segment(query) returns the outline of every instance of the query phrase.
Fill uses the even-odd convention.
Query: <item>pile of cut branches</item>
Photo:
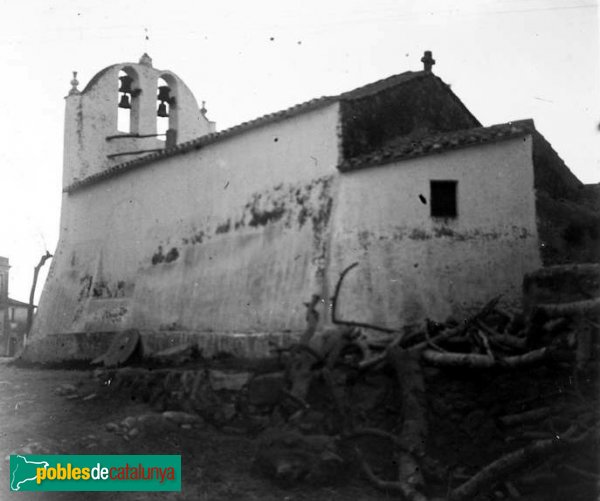
[[[597,324],[598,304],[596,299],[558,305],[538,305],[525,316],[508,314],[499,308],[499,298],[490,299],[477,313],[460,322],[437,323],[429,321],[416,333],[360,322],[343,320],[338,317],[338,300],[344,279],[357,263],[341,272],[332,301],[332,321],[339,327],[321,335],[317,334],[319,296],[314,296],[307,304],[307,328],[299,343],[281,354],[286,363],[287,387],[284,391],[284,426],[293,427],[302,423],[302,418],[315,410],[310,389],[319,384],[328,391],[327,405],[333,408],[336,426],[325,431],[345,446],[340,449],[353,456],[352,460],[377,488],[397,492],[401,500],[422,501],[429,499],[470,500],[491,492],[499,496],[518,497],[525,491],[560,473],[596,486],[600,478],[595,460],[600,429],[597,401],[597,373],[594,362],[598,359]],[[538,367],[548,368],[561,379],[566,373],[570,384],[558,397],[550,393],[495,411],[494,421],[504,434],[505,447],[496,459],[475,469],[438,464],[428,444],[431,431],[428,426],[428,394],[425,371],[432,367],[451,378],[456,371],[469,372],[476,378],[483,372],[511,378],[520,384]],[[397,411],[392,422],[374,424],[370,416],[359,416],[349,396],[356,382],[379,373],[394,376]],[[366,437],[386,441],[394,451],[396,471],[392,478],[381,478],[358,444]],[[362,334],[366,331],[380,331],[388,337],[386,342],[371,343]]]

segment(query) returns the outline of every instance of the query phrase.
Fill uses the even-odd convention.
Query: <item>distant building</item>
[[[397,328],[431,319],[443,321],[450,315],[462,317],[499,294],[507,307],[520,305],[522,276],[543,265],[535,195],[564,196],[581,185],[528,119],[484,127],[432,69],[431,53],[424,56],[424,70],[402,73],[335,96],[321,97],[217,133],[187,86],[172,72],[155,69],[147,54],[139,62],[112,65],[96,74],[81,92],[75,78],[66,101],[62,210],[59,242],[43,293],[27,353],[32,359],[89,358],[104,350],[113,333],[133,328],[140,330],[144,348],[150,350],[182,342],[195,342],[206,356],[219,351],[249,357],[268,355],[270,342],[281,343],[296,339],[305,328],[304,303],[315,293],[323,299],[320,328],[329,322],[330,300],[341,271],[354,261],[360,264],[346,280],[339,299],[340,317]]]
[[[10,267],[8,258],[4,257],[0,257],[0,356],[14,356],[22,346],[27,327],[27,315],[29,304],[10,298],[8,294],[9,272]]]
[[[8,309],[8,291],[9,271],[10,267],[8,258],[4,257],[0,257],[0,355],[5,355],[8,342],[8,338],[10,327]]]

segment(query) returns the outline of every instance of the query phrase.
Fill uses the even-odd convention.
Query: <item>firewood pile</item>
[[[345,277],[357,264],[342,271],[332,299],[332,329],[319,330],[318,295],[305,304],[307,327],[297,344],[273,350],[278,360],[235,372],[207,368],[207,361],[189,360],[184,368],[123,368],[103,372],[102,379],[117,388],[133,391],[162,411],[173,408],[195,413],[224,432],[251,434],[257,437],[256,471],[283,485],[339,483],[359,473],[377,488],[408,501],[498,499],[593,499],[599,487],[598,446],[600,435],[598,379],[600,300],[586,289],[583,299],[575,295],[560,303],[533,301],[524,312],[508,313],[501,309],[501,298],[492,298],[478,311],[464,320],[428,321],[419,329],[395,329],[338,318],[338,301]]]
[[[490,494],[491,499],[529,495],[546,482],[586,482],[592,491],[600,485],[596,457],[600,426],[597,403],[598,319],[600,300],[595,298],[558,304],[537,304],[525,315],[504,313],[499,307],[499,298],[493,298],[475,314],[461,322],[427,323],[419,331],[405,332],[337,318],[337,300],[345,276],[356,264],[342,272],[333,298],[332,319],[340,328],[317,335],[317,295],[307,305],[307,330],[299,343],[286,353],[287,388],[283,389],[288,410],[282,420],[282,429],[310,430],[311,416],[319,410],[335,417],[318,430],[326,436],[335,436],[339,446],[324,448],[326,461],[305,451],[311,465],[290,458],[290,450],[298,450],[298,437],[288,439],[291,446],[285,451],[285,433],[269,434],[258,458],[265,472],[281,482],[315,477],[314,465],[331,472],[336,454],[339,469],[351,460],[376,488],[397,492],[400,499],[424,501],[428,499],[470,500]],[[454,418],[466,432],[462,439],[476,448],[489,447],[485,464],[460,464],[460,454],[454,455],[451,469],[434,445],[437,436],[438,447],[462,447],[439,437],[444,421],[448,424]],[[389,336],[388,342],[372,347],[362,336],[363,331],[379,331]],[[388,394],[370,407],[361,396],[372,380],[371,390]],[[473,386],[474,378],[491,394],[483,398]],[[388,465],[376,464],[387,446]]]

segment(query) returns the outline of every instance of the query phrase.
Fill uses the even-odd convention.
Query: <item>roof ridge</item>
[[[339,99],[354,99],[366,97],[386,89],[391,85],[399,85],[407,83],[416,79],[428,76],[433,76],[432,73],[424,71],[406,71],[401,73],[391,75],[387,77],[363,85],[351,90],[341,93],[336,96]]]

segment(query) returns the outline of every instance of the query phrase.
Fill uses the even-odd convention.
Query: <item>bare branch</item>
[[[523,423],[534,422],[544,418],[551,414],[553,410],[553,408],[549,406],[545,407],[542,407],[515,414],[508,415],[502,416],[499,420],[503,425],[508,426],[513,426],[523,424]]]
[[[400,481],[385,481],[376,476],[366,461],[358,448],[354,448],[358,458],[361,469],[370,482],[377,488],[381,490],[398,492],[401,494],[402,498],[408,501],[427,501],[427,498],[423,495],[409,486]]]
[[[564,469],[579,476],[584,479],[589,481],[596,482],[600,481],[600,476],[596,473],[590,472],[568,464],[563,466]]]
[[[288,390],[287,389],[283,389],[282,388],[281,393],[289,398],[293,401],[298,404],[305,410],[306,410],[310,409],[310,405],[302,398],[292,393]]]
[[[423,351],[422,356],[425,362],[435,366],[450,367],[484,368],[501,367],[515,368],[539,363],[549,359],[549,349],[546,347],[531,351],[522,355],[495,359],[487,355],[474,354],[468,353],[442,353],[432,350],[427,350]]]
[[[348,272],[359,265],[357,261],[344,269],[341,273],[335,288],[334,296],[331,298],[332,302],[332,322],[335,324],[366,328],[388,333],[395,333],[402,332],[395,329],[389,328],[372,324],[361,322],[342,320],[337,317],[337,306],[339,295],[343,281]]]
[[[489,340],[493,343],[501,345],[517,350],[524,350],[526,347],[526,339],[518,337],[513,335],[507,334],[502,334],[497,332],[481,320],[476,321],[476,325],[490,336]]]
[[[487,356],[491,358],[495,359],[495,357],[493,352],[491,348],[489,340],[487,336],[484,331],[478,330],[477,330],[476,334],[481,340],[485,349],[486,353]]]
[[[461,325],[444,331],[432,338],[432,341],[438,344],[442,341],[464,334],[468,328],[480,319],[484,318],[492,312],[500,300],[501,296],[496,296],[487,303],[484,306],[481,310],[474,315],[466,319]],[[427,347],[428,341],[425,341],[409,347],[410,350],[419,351]]]
[[[429,333],[429,328],[426,327],[425,331],[424,331],[426,339],[427,345],[439,352],[446,352],[449,351],[445,349],[440,346],[432,339],[430,334]]]
[[[381,490],[392,491],[400,492],[404,494],[402,485],[398,482],[390,481],[386,481],[381,479],[375,475],[371,468],[366,461],[361,451],[356,447],[355,452],[358,458],[361,468],[365,475],[372,484],[376,487]]]
[[[592,299],[584,300],[574,302],[554,304],[538,304],[535,309],[542,312],[550,317],[558,317],[574,315],[585,315],[587,314],[596,315],[600,314],[600,298],[596,298]]]
[[[399,437],[391,433],[381,429],[375,428],[359,428],[345,434],[340,438],[345,439],[349,439],[358,438],[364,436],[373,436],[390,440],[399,450],[403,450],[408,452],[408,450],[402,442]]]
[[[40,269],[42,268],[47,260],[53,257],[47,250],[45,254],[41,257],[39,262],[34,268],[34,274],[31,288],[30,293],[29,303],[27,313],[27,319],[26,330],[27,336],[29,336],[31,329],[33,321],[34,299],[37,282]]]
[[[478,492],[485,488],[490,488],[498,482],[504,479],[514,470],[520,466],[541,456],[546,456],[557,451],[574,445],[581,442],[589,435],[589,431],[580,435],[575,439],[571,438],[574,428],[564,433],[564,437],[558,437],[540,440],[532,443],[527,446],[507,454],[494,461],[482,469],[476,474],[451,492],[450,501],[472,500]]]

